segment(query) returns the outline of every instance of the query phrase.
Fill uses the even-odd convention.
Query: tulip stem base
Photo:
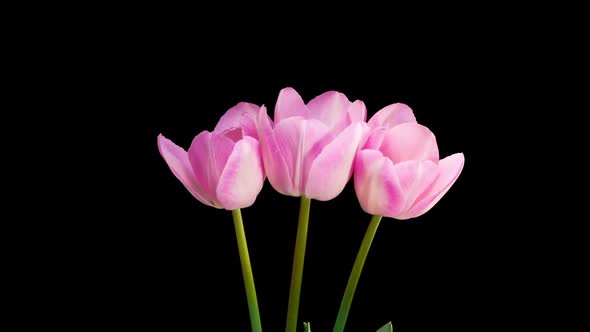
[[[354,294],[365,262],[371,245],[376,233],[378,227],[383,216],[374,215],[372,218],[361,244],[361,246],[357,255],[351,274],[349,278],[341,304],[333,331],[334,332],[343,332]]]
[[[237,240],[242,271],[246,292],[252,331],[255,332],[262,332],[261,321],[254,282],[245,234],[242,218],[241,211],[240,209],[234,209],[232,212]]]
[[[306,248],[307,236],[311,199],[303,196],[301,198],[298,224],[293,265],[287,315],[286,332],[296,332],[302,280],[305,252]]]

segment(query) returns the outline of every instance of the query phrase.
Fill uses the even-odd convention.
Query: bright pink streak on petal
[[[354,185],[357,196],[363,210],[369,214],[386,216],[399,211],[403,208],[405,201],[397,183],[397,178],[394,173],[391,161],[380,152],[375,150],[362,150],[357,154],[355,164],[354,173]]]
[[[204,131],[195,137],[188,151],[189,160],[193,168],[193,172],[196,176],[197,183],[201,185],[204,189],[210,202],[218,207],[222,206],[216,198],[216,188],[219,177],[232,150],[235,143],[225,136],[215,132],[211,133]]]

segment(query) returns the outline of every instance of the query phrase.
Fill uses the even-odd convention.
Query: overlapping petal
[[[298,116],[306,118],[309,116],[309,110],[303,101],[300,95],[292,88],[285,88],[280,91],[275,107],[274,118],[276,124],[283,120],[293,116]]]
[[[372,128],[382,127],[391,128],[403,123],[416,123],[416,119],[411,108],[405,104],[401,103],[396,103],[390,105],[383,108],[372,116],[370,120],[368,121],[368,125]]]
[[[405,123],[388,130],[385,134],[380,150],[395,163],[411,160],[431,160],[436,163],[439,159],[438,148],[435,136],[427,127],[413,123]]]
[[[254,104],[243,102],[241,102],[228,110],[220,119],[215,127],[214,132],[222,133],[234,129],[241,129],[243,136],[250,136],[256,139],[258,138],[257,133],[256,122],[257,114],[260,108],[260,107]]]
[[[351,176],[353,163],[357,148],[363,137],[364,129],[362,123],[354,123],[337,136],[337,137],[324,147],[317,157],[313,160],[306,183],[305,190],[305,196],[314,198],[321,201],[326,201],[335,198],[344,188]]]
[[[410,108],[403,104],[393,104],[376,113],[368,123],[371,131],[356,158],[354,179],[357,196],[362,207],[366,212],[402,220],[420,216],[432,208],[449,189],[460,174],[464,163],[463,153],[455,154],[439,161],[438,147],[435,136],[427,127],[417,124]]]
[[[257,195],[262,189],[264,181],[264,172],[260,150],[259,142],[251,137],[246,137],[236,143],[220,175],[218,184],[216,188],[216,195],[219,201],[224,208],[230,210],[249,206],[253,204]]]
[[[318,96],[305,105],[300,95],[292,87],[281,90],[275,107],[274,126],[265,114],[258,117],[258,130],[265,170],[271,184],[279,192],[287,195],[296,196],[304,195],[310,198],[325,200],[333,198],[341,192],[351,175],[354,157],[360,143],[364,138],[364,132],[360,124],[366,119],[366,108],[361,101],[351,102],[344,94],[334,91],[329,91]]]
[[[173,173],[177,178],[195,198],[204,204],[214,207],[214,206],[210,201],[202,187],[197,181],[188,157],[188,153],[183,149],[175,144],[170,140],[166,138],[161,134],[158,137],[158,148],[161,155]]]
[[[274,189],[283,194],[292,196],[296,196],[297,192],[293,186],[293,182],[290,169],[275,137],[272,121],[268,116],[266,112],[266,108],[263,106],[261,111],[258,115],[258,131],[261,150],[263,158],[264,166],[265,171],[270,183]]]
[[[415,218],[429,211],[448,191],[457,179],[462,171],[464,163],[464,155],[461,153],[457,153],[440,160],[438,166],[440,174],[429,190],[425,191],[416,201],[403,217],[406,218]]]
[[[158,136],[158,147],[162,156],[174,174],[193,195],[201,202],[209,206],[231,210],[252,205],[261,189],[265,178],[258,136],[256,121],[261,108],[253,104],[245,103],[240,103],[227,111],[220,119],[213,132],[203,131],[194,138],[187,152],[162,136]]]
[[[395,190],[396,186],[392,184],[397,180],[393,176],[393,165],[390,160],[377,150],[361,150],[356,157],[354,172],[354,184],[357,197],[363,210],[370,214],[376,215],[389,216],[391,212],[397,212],[402,209],[404,202],[403,196],[401,192]]]
[[[344,94],[334,91],[328,91],[312,99],[307,105],[310,111],[310,117],[311,117],[320,121],[329,127],[333,127],[343,122],[348,116],[348,109],[351,103]]]

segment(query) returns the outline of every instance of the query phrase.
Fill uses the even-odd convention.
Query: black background
[[[522,227],[499,215],[498,202],[507,202],[507,194],[497,195],[504,160],[511,159],[507,150],[499,157],[509,132],[506,119],[514,106],[508,105],[522,76],[508,73],[504,63],[521,63],[519,55],[506,52],[486,30],[466,34],[464,26],[430,29],[416,37],[417,27],[384,22],[362,32],[352,24],[318,26],[318,20],[271,22],[247,16],[223,17],[213,25],[195,19],[157,13],[156,9],[121,21],[105,35],[99,28],[93,34],[101,46],[88,48],[92,60],[85,64],[96,79],[94,119],[103,126],[101,137],[95,137],[103,157],[93,161],[105,172],[94,179],[98,186],[106,186],[108,194],[99,196],[90,215],[97,220],[76,225],[74,242],[85,251],[68,252],[65,262],[76,271],[66,288],[71,307],[84,326],[229,331],[249,331],[249,319],[231,213],[208,207],[196,201],[173,175],[157,151],[156,136],[161,133],[186,149],[201,130],[212,130],[221,114],[240,101],[266,105],[271,114],[279,91],[285,87],[294,87],[306,101],[330,89],[345,93],[350,100],[362,99],[368,108],[368,118],[383,107],[396,102],[407,103],[414,111],[418,122],[429,127],[437,137],[441,158],[462,151],[466,158],[464,170],[455,185],[431,211],[415,220],[399,221],[387,218],[382,221],[365,266],[348,320],[347,331],[374,331],[390,320],[399,332],[444,330],[467,331],[502,328],[522,312],[518,308],[523,298],[532,295],[526,285],[516,293],[508,291],[523,280],[516,271],[522,268],[524,253],[512,250]],[[313,332],[331,331],[354,259],[370,218],[359,206],[351,182],[339,197],[329,202],[312,202],[299,320],[311,322]],[[264,331],[284,330],[299,200],[276,193],[267,181],[254,206],[242,210]]]
[[[224,330],[246,331],[249,327],[248,314],[230,212],[206,207],[195,200],[173,176],[159,155],[155,143],[160,132],[186,149],[197,132],[212,129],[223,112],[241,100],[264,105],[272,110],[280,88],[291,86],[298,90],[306,101],[327,90],[342,91],[352,100],[362,99],[368,107],[369,116],[390,103],[405,102],[413,108],[419,122],[431,128],[438,138],[441,156],[462,151],[466,157],[465,169],[458,181],[441,202],[427,214],[415,220],[401,221],[384,219],[365,267],[348,322],[349,331],[372,331],[391,320],[398,331],[423,331],[452,326],[456,331],[473,330],[488,315],[486,301],[496,290],[491,281],[495,272],[489,270],[496,244],[490,241],[497,226],[482,220],[483,205],[476,191],[484,179],[484,162],[478,158],[477,128],[485,119],[474,73],[458,66],[457,62],[443,59],[417,61],[408,57],[398,57],[386,50],[365,54],[367,46],[358,41],[339,41],[323,47],[340,47],[342,52],[314,53],[314,46],[301,47],[296,40],[280,49],[247,43],[231,45],[220,50],[202,49],[204,59],[196,60],[197,54],[188,51],[173,38],[158,46],[159,50],[141,60],[142,68],[137,71],[140,89],[135,86],[138,116],[136,125],[141,131],[135,150],[141,152],[137,193],[144,199],[126,221],[123,256],[120,260],[126,298],[135,321],[163,326],[192,324],[196,327],[204,320]],[[329,331],[334,321],[351,267],[370,217],[360,210],[351,182],[340,196],[329,202],[313,202],[299,320],[312,322],[313,331]],[[267,182],[255,205],[243,212],[264,329],[270,331],[282,330],[284,325],[299,202],[297,198],[279,195]]]

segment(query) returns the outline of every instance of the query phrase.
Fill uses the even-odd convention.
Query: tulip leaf
[[[393,323],[389,322],[378,330],[376,331],[379,332],[393,332],[393,329],[392,324]]]
[[[306,322],[308,323],[304,322],[303,325],[304,323],[304,331],[307,332],[311,332],[310,325],[310,323]]]

